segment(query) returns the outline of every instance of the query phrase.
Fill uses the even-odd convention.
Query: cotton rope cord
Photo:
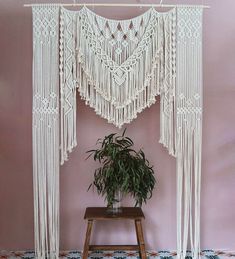
[[[141,15],[127,20],[114,20],[105,18],[96,14],[85,6],[79,11],[70,11],[58,5],[42,5],[33,6],[34,44],[33,75],[33,164],[34,186],[35,236],[36,254],[38,258],[58,258],[59,250],[59,159],[62,165],[68,159],[68,155],[77,144],[76,129],[76,94],[77,90],[86,104],[93,108],[98,115],[120,128],[126,123],[130,123],[142,111],[156,102],[156,95],[160,95],[160,142],[166,147],[171,155],[176,156],[177,184],[177,255],[179,259],[185,258],[187,249],[192,249],[194,259],[198,259],[200,250],[200,214],[202,111],[202,6],[179,6],[167,12],[157,12],[153,7]]]

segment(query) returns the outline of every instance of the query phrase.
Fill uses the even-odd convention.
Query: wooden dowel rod
[[[54,5],[65,6],[81,6],[100,7],[163,7],[165,8],[181,6],[184,7],[193,7],[195,6],[205,8],[210,8],[210,6],[204,5],[179,5],[161,4],[128,4],[122,3],[124,4],[118,3],[59,3]],[[43,4],[24,4],[24,7],[30,7],[40,5],[45,5]],[[49,2],[48,5],[50,4]]]

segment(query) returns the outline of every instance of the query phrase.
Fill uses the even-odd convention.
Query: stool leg
[[[135,220],[135,224],[136,230],[137,239],[140,251],[140,255],[141,259],[146,259],[146,255],[145,246],[143,233],[141,220]]]
[[[90,241],[91,232],[92,230],[93,220],[88,220],[87,227],[86,236],[84,246],[83,253],[83,257],[81,258],[86,259],[88,258],[89,247]]]

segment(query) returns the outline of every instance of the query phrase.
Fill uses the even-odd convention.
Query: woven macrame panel
[[[202,131],[202,7],[194,7],[192,8],[178,8],[177,45],[177,73],[176,96],[176,108],[177,118],[176,129],[177,151],[177,213],[177,242],[178,256],[185,258],[189,239],[193,254],[193,258],[196,259],[200,257],[200,199],[201,177],[201,153]]]
[[[59,252],[59,82],[58,69],[59,63],[58,54],[59,28],[58,24],[59,18],[59,7],[51,5],[42,5],[33,7],[33,170],[34,194],[35,249],[36,257],[39,259],[51,258],[50,259],[58,258]]]

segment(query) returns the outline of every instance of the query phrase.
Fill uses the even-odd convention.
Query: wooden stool
[[[84,218],[87,222],[87,229],[84,247],[83,255],[83,259],[87,259],[89,251],[100,250],[139,250],[141,259],[146,259],[146,255],[144,239],[141,220],[145,217],[144,216],[142,209],[138,207],[123,207],[121,212],[115,214],[108,212],[106,207],[87,207]],[[95,220],[122,220],[124,219],[130,219],[135,221],[135,226],[138,245],[90,245],[90,238],[94,219]]]

